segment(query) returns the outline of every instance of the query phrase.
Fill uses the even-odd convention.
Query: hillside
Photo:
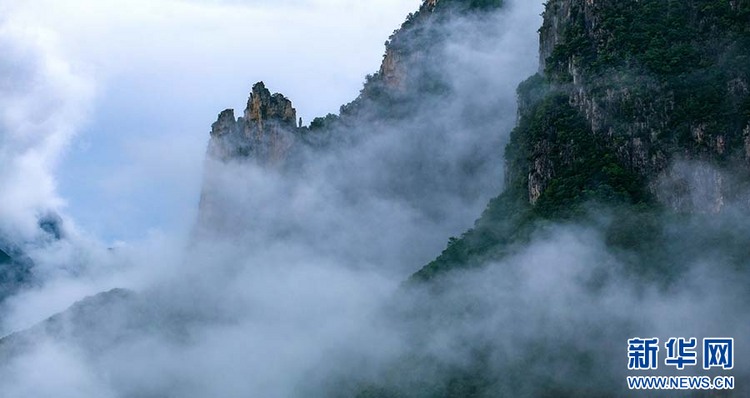
[[[746,1],[694,1],[688,2],[584,1],[554,0],[547,3],[540,35],[540,72],[519,86],[520,119],[505,152],[507,190],[492,201],[473,229],[451,243],[442,255],[415,275],[416,279],[428,279],[444,270],[473,265],[505,255],[511,244],[528,238],[533,225],[554,220],[585,219],[596,208],[616,209],[606,233],[612,246],[630,250],[640,258],[634,262],[654,272],[701,253],[669,252],[668,246],[677,238],[710,242],[712,233],[688,228],[670,233],[663,231],[665,219],[686,222],[685,214],[702,215],[706,221],[730,208],[748,209],[750,166],[750,67],[750,7]],[[745,242],[740,231],[731,240]],[[657,256],[672,260],[656,261]],[[667,253],[654,253],[664,247]]]
[[[750,0],[550,0],[545,3],[537,45],[535,33],[539,9],[522,0],[426,0],[387,41],[382,62],[353,101],[304,125],[291,99],[260,82],[253,84],[243,111],[223,110],[209,131],[198,217],[188,242],[171,253],[164,242],[121,249],[126,258],[141,263],[108,283],[130,282],[144,290],[114,289],[80,300],[61,313],[0,339],[0,362],[8,362],[9,375],[34,386],[37,363],[71,365],[74,381],[85,380],[91,396],[156,397],[248,396],[373,398],[588,397],[631,396],[626,375],[737,376],[737,391],[668,391],[648,396],[744,396],[750,383],[750,368],[741,355],[750,348],[746,335],[750,322],[750,74]],[[732,370],[661,367],[656,371],[628,371],[627,340],[636,336],[734,337],[737,365]],[[0,284],[29,276],[6,271],[21,256],[0,250]],[[64,232],[56,221],[39,225],[54,240]]]
[[[298,119],[292,98],[274,92],[263,82],[254,83],[243,113],[225,109],[212,126],[208,147],[198,227],[199,232],[237,236],[247,231],[257,213],[228,214],[258,197],[237,198],[235,182],[248,181],[247,169],[278,172],[288,185],[294,186],[325,178],[316,189],[337,197],[343,195],[346,206],[358,204],[369,208],[367,201],[388,201],[420,218],[455,232],[469,225],[452,210],[455,204],[475,214],[499,189],[502,182],[502,170],[498,155],[514,122],[516,105],[508,80],[514,85],[527,74],[525,59],[533,57],[533,49],[515,69],[498,77],[494,59],[510,64],[503,36],[510,21],[503,20],[503,3],[498,1],[425,1],[387,40],[382,62],[373,74],[367,76],[359,95],[352,101],[340,107],[339,113],[316,118],[307,125]],[[236,164],[248,165],[244,174],[226,176]],[[299,231],[299,226],[288,226],[285,230]],[[332,205],[330,211],[345,211]],[[475,63],[473,56],[484,58]]]

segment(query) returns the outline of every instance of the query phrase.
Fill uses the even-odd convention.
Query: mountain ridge
[[[669,8],[670,2],[552,0],[546,4],[540,36],[540,73],[519,85],[519,122],[505,151],[506,191],[491,202],[474,227],[458,239],[454,238],[441,256],[415,274],[412,280],[425,280],[450,269],[479,264],[502,256],[516,242],[524,242],[537,224],[550,220],[582,219],[594,204],[616,207],[629,214],[653,220],[669,214],[716,214],[732,206],[750,209],[748,141],[750,129],[750,94],[746,88],[750,77],[746,66],[750,49],[750,4],[746,1],[705,0],[679,3],[679,7]],[[673,45],[682,48],[672,59],[666,55]],[[672,35],[676,42],[656,40],[662,35]],[[657,19],[663,14],[669,23]],[[649,36],[657,39],[643,43]],[[619,230],[617,234],[635,234]]]
[[[695,263],[711,264],[710,272],[743,281],[750,252],[750,236],[742,190],[749,157],[750,114],[747,110],[747,69],[740,64],[747,58],[749,2],[741,0],[652,1],[552,0],[547,3],[540,38],[540,72],[518,85],[518,120],[505,149],[505,188],[490,201],[472,229],[450,242],[441,255],[415,273],[386,306],[388,326],[410,346],[393,359],[364,376],[345,368],[328,381],[334,396],[381,397],[594,396],[625,395],[625,335],[651,327],[647,304],[660,298],[650,290],[704,292],[706,275],[698,275],[699,286],[679,284]],[[450,96],[450,87],[431,58],[430,44],[442,40],[430,22],[456,11],[495,9],[503,2],[427,0],[390,40],[380,69],[366,83],[358,98],[343,107],[339,114],[313,120],[308,128],[299,124],[291,100],[268,90],[262,82],[254,85],[242,117],[226,109],[212,126],[208,160],[232,166],[230,177],[244,177],[258,166],[285,181],[284,170],[304,170],[304,155],[315,156],[332,144],[361,138],[341,133],[355,124],[395,125],[413,115],[422,95]],[[131,321],[138,327],[172,326],[177,337],[185,338],[183,325],[197,313],[212,322],[213,309],[192,296],[191,285],[177,313],[162,313],[130,291],[116,290],[92,297],[11,340],[36,331],[69,332],[65,337],[97,348],[127,337]],[[239,229],[246,224],[244,209],[204,185],[200,210],[222,213]],[[434,184],[418,192],[405,177],[406,189],[399,190],[398,181],[381,181],[390,199],[406,192],[423,200],[434,186],[450,190],[457,186]],[[643,36],[680,37],[685,29],[714,31],[704,43],[686,34],[673,55],[670,43],[660,39],[643,43]],[[713,320],[742,309],[748,298],[739,295],[719,311],[708,303]],[[283,242],[302,226],[292,223],[268,234]],[[414,173],[437,163],[420,162],[394,165]],[[663,310],[695,296],[675,294],[674,300],[653,304]],[[86,323],[122,311],[114,328],[104,322]],[[577,262],[594,268],[591,273],[575,274]],[[668,7],[668,25],[652,19]],[[434,130],[443,120],[431,124],[418,120],[421,130]],[[563,235],[551,249],[538,241]],[[342,144],[331,157],[343,156],[348,147]],[[460,177],[473,176],[469,162]],[[105,338],[87,341],[98,329]],[[635,44],[623,36],[637,31]],[[357,202],[356,188],[345,199]],[[331,249],[315,240],[317,249]],[[567,257],[559,267],[557,256]],[[579,254],[580,245],[591,251]],[[601,262],[600,268],[584,261]],[[229,180],[232,189],[241,182]]]

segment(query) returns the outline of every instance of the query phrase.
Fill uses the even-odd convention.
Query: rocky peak
[[[235,127],[237,122],[234,113],[234,109],[228,109],[223,111],[219,115],[218,120],[212,124],[211,137],[219,137],[230,134]]]
[[[278,93],[272,95],[262,81],[255,84],[249,97],[244,114],[245,120],[256,125],[259,130],[263,130],[264,122],[270,121],[292,129],[296,127],[296,110],[292,107],[292,102],[283,95]]]
[[[295,136],[299,130],[296,124],[296,111],[291,101],[281,94],[271,94],[263,82],[258,82],[252,88],[243,117],[235,118],[234,109],[226,109],[219,114],[217,121],[212,124],[209,154],[216,159],[225,160],[250,158],[261,163],[277,163],[282,162],[295,141]]]
[[[296,125],[296,111],[291,101],[281,94],[271,94],[262,81],[253,85],[243,116],[236,119],[234,109],[226,109],[219,114],[217,120],[212,125],[207,156],[218,163],[208,163],[204,176],[200,202],[199,225],[219,228],[214,231],[229,229],[235,221],[226,215],[233,213],[226,211],[234,205],[227,201],[221,191],[222,187],[219,169],[221,163],[232,162],[251,162],[264,167],[284,167],[294,146],[300,141],[300,134],[307,129]]]

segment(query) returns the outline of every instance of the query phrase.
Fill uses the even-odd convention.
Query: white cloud
[[[78,143],[58,169],[60,191],[69,203],[68,211],[87,229],[108,240],[136,238],[150,228],[185,229],[181,212],[196,205],[201,168],[208,131],[218,112],[228,107],[243,109],[252,83],[263,79],[269,87],[290,97],[304,120],[331,112],[357,95],[366,74],[377,70],[383,51],[383,41],[421,1],[388,0],[365,2],[351,0],[261,1],[95,0],[0,2],[7,19],[24,31],[24,36],[12,39],[13,45],[28,49],[29,36],[54,36],[54,44],[46,42],[38,48],[39,56],[66,65],[43,79],[51,89],[59,89],[58,95],[36,97],[25,104],[37,116],[45,114],[45,99],[66,98],[65,117],[79,111],[72,107],[88,108],[92,86],[97,88],[97,100],[93,107],[91,122],[78,136]],[[163,173],[144,175],[112,190],[111,177],[132,176],[150,152],[160,154],[144,162],[161,164]],[[54,176],[48,174],[11,182],[41,185],[46,198],[57,197]],[[135,141],[157,145],[158,149],[133,156],[129,150]],[[30,154],[27,162],[49,170],[48,154]],[[66,144],[80,124],[78,118],[64,124]],[[161,181],[186,181],[181,190],[167,189]],[[111,217],[112,209],[119,209],[118,218],[129,222],[119,222]]]
[[[3,54],[3,59],[0,63],[1,76],[0,85],[0,187],[0,231],[17,239],[31,239],[36,231],[36,218],[40,212],[59,209],[65,204],[56,191],[55,169],[65,149],[85,118],[93,97],[95,85],[75,72],[57,48],[58,38],[54,32],[44,29],[31,29],[14,21],[0,21],[0,50]]]

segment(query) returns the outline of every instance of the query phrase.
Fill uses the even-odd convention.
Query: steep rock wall
[[[700,175],[711,175],[718,172],[747,173],[749,163],[746,128],[749,114],[748,71],[748,1],[700,0],[687,2],[618,0],[552,0],[546,6],[543,26],[540,30],[540,69],[546,80],[546,89],[565,94],[569,104],[579,110],[598,145],[604,146],[628,172],[643,177],[650,193],[670,207],[678,211],[712,212],[720,210],[729,199],[743,194],[744,183],[727,185],[724,178],[701,178],[702,184],[694,186],[683,173],[675,173],[671,165],[676,161],[695,161]],[[542,139],[532,145],[528,170],[518,170],[510,177],[528,180],[529,202],[536,203],[562,169],[570,164],[552,162],[554,146]],[[670,183],[705,190],[682,198],[663,194],[664,179],[679,179]],[[711,195],[712,200],[688,204],[696,196]],[[704,167],[717,166],[712,171]]]

